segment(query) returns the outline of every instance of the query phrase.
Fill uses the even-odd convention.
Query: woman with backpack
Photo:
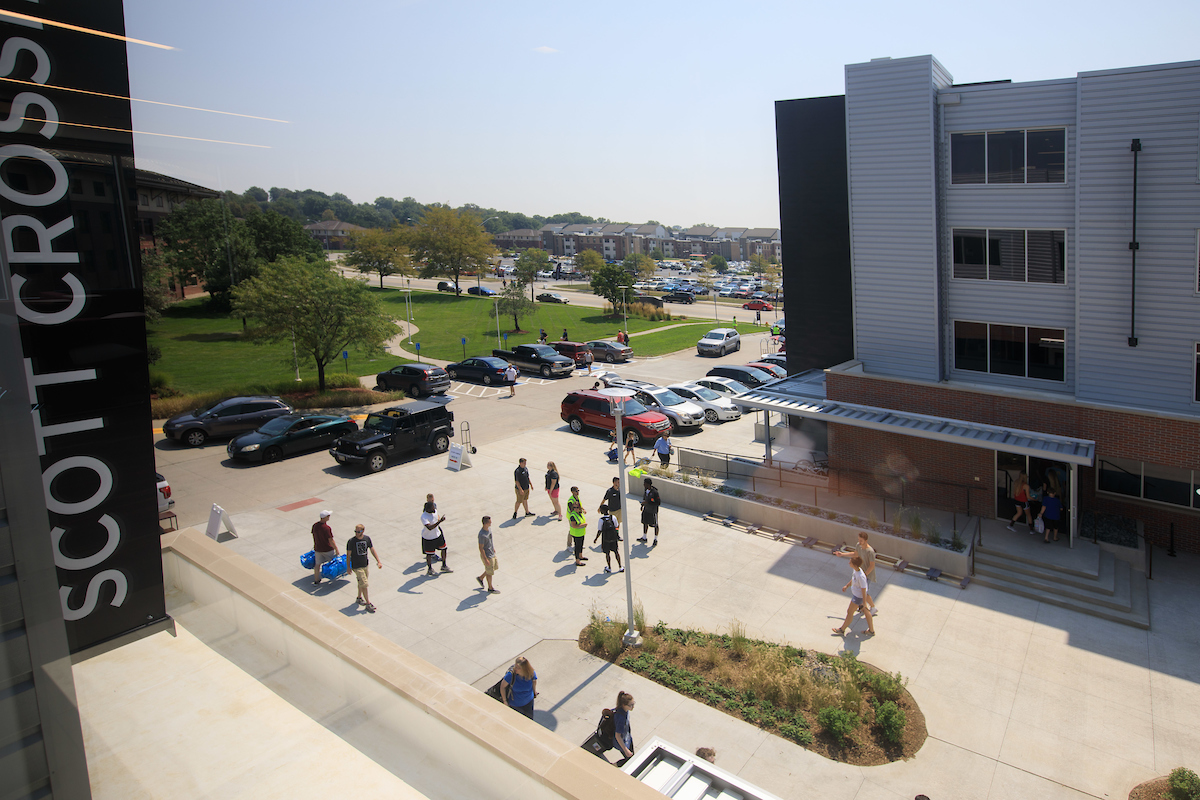
[[[524,656],[516,658],[513,666],[506,673],[501,682],[500,693],[503,702],[531,719],[533,718],[533,711],[534,699],[537,695],[537,674],[528,660]]]
[[[634,749],[629,718],[629,712],[633,710],[635,702],[631,694],[622,691],[618,694],[616,706],[614,710],[614,743],[621,752],[622,758],[615,764],[619,767],[623,766],[634,754]]]

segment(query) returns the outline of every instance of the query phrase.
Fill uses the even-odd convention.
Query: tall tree
[[[245,334],[248,340],[258,343],[289,342],[294,340],[297,351],[312,359],[317,369],[319,389],[325,390],[325,369],[349,346],[358,346],[370,353],[382,352],[382,345],[398,332],[396,324],[377,298],[369,292],[364,280],[343,278],[326,262],[311,262],[299,257],[285,257],[263,267],[259,275],[235,287],[233,294],[233,312],[251,322]]]
[[[453,278],[456,285],[460,285],[460,278],[463,271],[487,269],[490,258],[496,253],[489,236],[472,214],[462,214],[445,206],[434,205],[427,208],[421,221],[411,232],[409,241],[412,258],[417,263],[422,277],[448,276]]]
[[[175,208],[158,228],[165,260],[180,285],[186,285],[192,277],[198,277],[210,295],[209,305],[220,310],[229,309],[229,293],[232,286],[253,275],[257,270],[257,254],[253,236],[245,222],[236,219],[221,200],[206,198],[185,203]]]
[[[265,212],[253,212],[246,217],[245,221],[253,237],[258,258],[266,262],[272,262],[283,256],[297,256],[313,260],[324,260],[323,246],[316,239],[309,235],[299,223],[272,209]]]
[[[625,269],[631,271],[639,280],[643,280],[653,278],[657,269],[657,264],[649,257],[643,254],[630,254],[623,260],[622,264]]]
[[[649,256],[656,261],[660,261],[664,259],[664,254],[661,248],[656,247],[650,251]]]
[[[719,316],[717,304],[717,296],[715,274],[711,260],[703,262],[697,277],[697,282],[703,287],[709,290],[713,301],[714,311],[714,321],[719,320]]]
[[[725,274],[728,270],[728,262],[724,257],[717,254],[718,255],[713,255],[707,260],[712,269],[721,274]]]
[[[762,256],[758,254],[753,254],[748,259],[750,263],[752,272],[756,275],[759,275],[763,273],[769,264],[767,260]]]
[[[397,274],[410,275],[412,271],[406,245],[406,230],[398,227],[389,231],[374,229],[353,232],[350,238],[351,251],[343,258],[343,264],[356,269],[361,273],[379,273],[380,289],[384,288],[383,277]]]
[[[768,264],[763,271],[763,278],[764,290],[773,296],[776,302],[778,302],[778,293],[782,285],[782,270],[780,266],[773,264]]]
[[[594,294],[604,297],[610,302],[616,312],[620,312],[623,305],[624,299],[632,284],[632,277],[621,265],[609,264],[603,264],[592,275],[590,284]],[[624,286],[625,292],[621,291]]]
[[[605,265],[603,257],[595,250],[587,249],[578,253],[575,258],[576,269],[586,276],[590,277],[598,270]]]
[[[519,317],[523,315],[528,316],[536,311],[536,303],[530,297],[526,297],[524,291],[524,283],[514,280],[508,284],[498,296],[497,301],[489,311],[489,316],[494,318],[498,314],[511,316],[513,320],[513,333],[521,332]]]
[[[523,252],[515,263],[514,272],[516,279],[524,285],[528,285],[530,290],[530,301],[534,299],[535,284],[538,272],[549,270],[550,266],[550,261],[546,251],[538,248],[529,248]]]

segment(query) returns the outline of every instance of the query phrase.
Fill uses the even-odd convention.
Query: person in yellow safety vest
[[[568,519],[569,531],[573,544],[575,559],[575,567],[584,566],[587,559],[583,554],[587,524],[585,513],[578,495],[579,491],[578,487],[571,487],[572,497],[568,504]]]

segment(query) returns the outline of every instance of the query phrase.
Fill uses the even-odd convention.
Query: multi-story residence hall
[[[844,95],[778,102],[777,129],[783,241],[788,249],[786,293],[793,371],[825,369],[824,396],[807,399],[778,390],[773,408],[826,427],[832,474],[873,494],[905,492],[907,501],[1004,519],[1013,516],[1012,485],[1022,471],[1034,486],[1057,485],[1075,529],[1092,511],[1140,521],[1148,538],[1166,546],[1172,525],[1178,549],[1200,549],[1200,61],[1089,72],[1065,79],[959,85],[934,57],[922,56],[847,65]]]

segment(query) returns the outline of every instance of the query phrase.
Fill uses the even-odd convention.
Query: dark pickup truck
[[[574,359],[559,354],[549,345],[533,344],[529,345],[518,345],[513,351],[493,349],[493,356],[507,360],[519,369],[540,374],[544,377],[570,375],[576,367]]]
[[[390,460],[412,450],[428,446],[437,454],[449,450],[450,438],[454,436],[453,413],[438,403],[419,401],[370,413],[365,421],[361,430],[345,435],[335,441],[329,452],[340,464],[364,466],[372,472],[378,472],[386,468]]]

